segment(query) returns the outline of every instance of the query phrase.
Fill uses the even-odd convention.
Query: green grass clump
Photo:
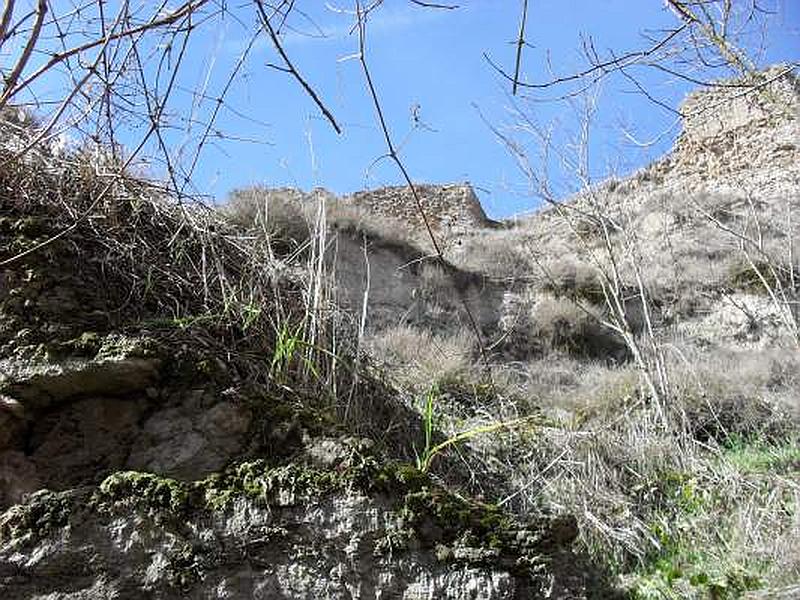
[[[768,474],[797,473],[800,469],[800,439],[788,439],[782,442],[772,443],[762,440],[757,440],[749,442],[741,439],[730,440],[726,446],[725,459],[744,474]]]
[[[800,448],[796,440],[775,441],[735,439],[717,452],[706,455],[691,471],[666,473],[657,484],[660,497],[648,523],[655,547],[633,573],[632,596],[637,599],[690,598],[725,600],[743,597],[747,591],[760,589],[772,581],[798,569],[798,564],[776,565],[774,558],[784,545],[788,546],[796,532],[794,517],[800,509],[795,482],[785,476],[796,474],[800,458]]]

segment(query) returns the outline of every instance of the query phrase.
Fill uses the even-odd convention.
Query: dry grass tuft
[[[605,296],[597,269],[588,263],[566,259],[558,259],[540,266],[544,276],[543,288],[556,296],[561,296],[575,300],[582,300],[600,306],[605,305]]]
[[[252,187],[233,191],[230,195],[228,201],[221,210],[231,221],[247,231],[264,235],[280,254],[288,254],[308,245],[312,235],[312,227],[310,222],[309,209],[310,200],[304,193],[290,189],[272,189],[261,187]]]
[[[546,352],[562,352],[578,356],[612,359],[618,359],[625,356],[625,346],[617,336],[601,322],[602,309],[583,303],[579,304],[569,299],[544,295],[537,298],[530,309],[527,333],[530,340],[540,346]]]
[[[447,240],[446,259],[460,268],[468,271],[481,273],[490,278],[512,282],[519,280],[525,280],[531,276],[531,266],[521,246],[518,234],[513,230],[481,230]]]
[[[326,203],[327,215],[327,220],[332,230],[350,235],[358,239],[366,238],[368,241],[385,245],[416,246],[418,234],[413,228],[403,221],[378,214],[340,199],[332,198]]]
[[[370,349],[377,359],[402,386],[406,387],[416,394],[424,393],[437,383],[461,379],[469,379],[474,367],[474,356],[475,352],[473,339],[467,332],[454,335],[437,335],[425,330],[405,325],[399,325],[376,333],[368,342]]]

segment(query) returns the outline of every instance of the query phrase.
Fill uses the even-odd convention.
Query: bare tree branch
[[[12,18],[15,5],[15,0],[5,0],[2,17],[0,17],[0,47],[1,49],[6,39],[7,31]]]
[[[520,71],[521,67],[522,51],[525,44],[525,36],[524,38],[527,16],[528,0],[523,0],[522,7],[522,11],[519,28],[519,34],[518,34],[514,74],[512,88],[512,95],[516,95],[518,87]]]
[[[428,8],[432,8],[450,10],[458,9],[460,5],[449,5],[430,2],[426,2],[421,0],[409,0],[414,4],[424,7]]]
[[[502,67],[496,64],[487,53],[483,53],[484,59],[504,78],[520,87],[534,89],[544,89],[571,82],[580,80],[599,72],[601,77],[618,69],[620,65],[624,67],[651,56],[663,48],[681,33],[688,28],[689,24],[683,24],[647,50],[632,52],[593,65],[583,71],[566,76],[555,78],[545,82],[537,83],[520,82],[517,78],[505,72]]]
[[[411,192],[417,210],[421,217],[434,249],[438,261],[443,267],[447,266],[442,249],[437,239],[423,206],[421,197],[397,151],[391,137],[370,71],[366,58],[366,21],[360,5],[360,1],[356,0],[356,13],[359,38],[359,59],[371,99],[377,115],[387,148],[387,156],[394,162]],[[476,338],[484,365],[489,370],[489,361],[482,335],[474,315],[463,295],[459,297]]]
[[[0,100],[0,109],[19,91],[30,87],[33,82],[56,65],[65,61],[69,58],[112,41],[137,35],[139,33],[175,23],[187,15],[195,12],[210,1],[208,0],[190,0],[167,16],[160,19],[155,19],[147,23],[111,35],[106,38],[93,39],[81,45],[72,48],[66,51],[54,54],[46,63],[25,79],[13,87],[7,85]]]
[[[725,34],[718,33],[715,27],[713,18],[707,12],[706,7],[701,4],[701,10],[706,14],[704,19],[699,18],[692,10],[687,3],[681,0],[667,0],[667,4],[672,7],[679,16],[686,24],[699,27],[704,36],[719,49],[720,54],[727,63],[734,67],[743,75],[753,71],[754,67],[750,61],[730,43]],[[725,22],[730,18],[730,4],[726,3],[726,10]],[[727,24],[722,30],[727,32]]]
[[[10,90],[13,90],[22,72],[27,64],[39,38],[46,13],[47,13],[47,4],[46,0],[39,0],[37,5],[36,14],[36,18],[31,33],[28,38],[25,46],[15,66],[7,77],[5,77],[4,86],[4,92],[0,100],[0,109],[4,106]]]
[[[284,49],[264,9],[262,0],[255,0],[262,22],[272,41],[277,51],[285,63],[289,72],[299,83],[319,108],[324,116],[331,124],[337,134],[341,134],[342,131],[333,115],[324,104],[315,91],[306,81],[294,66]]]

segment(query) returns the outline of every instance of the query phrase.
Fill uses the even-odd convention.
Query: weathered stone
[[[369,598],[538,598],[570,577],[566,574],[550,572],[539,558],[557,552],[572,540],[548,533],[551,526],[543,521],[541,532],[513,528],[512,522],[497,521],[489,537],[479,531],[487,517],[482,510],[416,482],[391,484],[394,493],[384,494],[373,470],[369,458],[359,456],[356,461],[342,464],[340,474],[294,468],[261,471],[254,463],[236,468],[244,477],[183,484],[144,474],[122,473],[104,482],[97,491],[54,494],[49,491],[34,495],[27,504],[0,514],[0,589],[9,597],[46,598],[50,594],[112,593],[121,600],[147,595],[154,598],[232,598],[319,597],[348,599]],[[397,494],[429,494],[432,509],[418,516],[397,504]],[[447,536],[445,530],[457,531],[459,518],[466,534],[474,522],[470,546]],[[438,541],[428,539],[420,524],[442,518]],[[441,552],[440,545],[457,544],[453,552]],[[528,547],[518,540],[535,540]],[[563,597],[580,598],[582,593]]]
[[[416,184],[415,189],[420,198],[421,205],[429,224],[439,233],[447,234],[491,226],[492,222],[487,217],[470,184],[439,185]],[[368,210],[374,214],[398,220],[410,225],[419,231],[424,231],[425,224],[419,210],[411,189],[405,186],[398,186],[360,192],[354,194],[345,200]]]
[[[24,497],[43,487],[43,481],[39,474],[35,463],[21,451],[15,450],[0,451],[0,507],[6,507],[23,501]]]
[[[128,357],[124,356],[98,360],[70,360],[58,363],[35,362],[10,359],[0,359],[0,385],[8,395],[17,399],[29,410],[41,410],[52,404],[77,396],[98,395],[108,395],[117,396],[144,390],[158,379],[160,360],[155,358]]]
[[[247,435],[252,419],[251,411],[244,405],[222,401],[204,410],[194,410],[191,399],[182,405],[157,411],[144,423],[142,434],[133,444],[127,462],[128,468],[157,472],[174,477],[191,478],[201,477],[222,468],[235,456],[239,455],[249,443]]]

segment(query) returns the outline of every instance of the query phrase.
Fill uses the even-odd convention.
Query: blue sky
[[[484,52],[505,68],[512,71],[521,2],[514,0],[451,0],[461,6],[456,10],[423,9],[405,0],[386,0],[369,21],[368,59],[394,140],[413,179],[420,182],[471,182],[489,214],[498,218],[535,208],[539,202],[513,159],[487,124],[514,136],[535,158],[538,144],[520,129],[514,111],[522,111],[531,124],[552,131],[552,147],[571,154],[578,131],[577,105],[554,100],[568,88],[510,97],[510,85],[483,59]],[[214,127],[221,135],[205,146],[193,174],[194,190],[222,202],[231,189],[255,184],[309,188],[321,186],[340,194],[402,181],[393,164],[380,158],[386,151],[358,61],[350,57],[357,51],[357,36],[350,33],[352,1],[299,0],[296,4],[309,18],[296,14],[282,33],[286,51],[341,124],[344,133],[336,134],[310,99],[289,75],[266,65],[280,62],[269,40],[261,36],[227,94]],[[648,47],[645,36],[675,25],[676,20],[660,0],[531,0],[523,62],[523,81],[540,81],[553,75],[567,75],[586,66],[580,40],[590,38],[601,56]],[[666,152],[679,131],[674,113],[647,100],[629,81],[620,76],[608,79],[595,93],[596,109],[589,132],[589,165],[594,178],[628,173]],[[193,150],[209,114],[256,25],[252,5],[228,3],[231,13],[197,30],[189,49],[189,60],[179,82],[182,91],[168,115],[177,129],[168,137],[171,148],[184,164],[191,163]],[[771,19],[764,53],[758,57],[759,65],[800,60],[800,1],[775,0],[776,13]],[[666,74],[639,68],[630,72],[656,99],[674,107],[693,86]],[[579,185],[574,175],[551,159],[548,175],[556,195],[568,195]],[[205,101],[189,93],[204,88]],[[153,175],[161,175],[156,161],[149,166]],[[746,42],[755,48],[759,40],[754,34]],[[134,144],[135,130],[126,141]]]

